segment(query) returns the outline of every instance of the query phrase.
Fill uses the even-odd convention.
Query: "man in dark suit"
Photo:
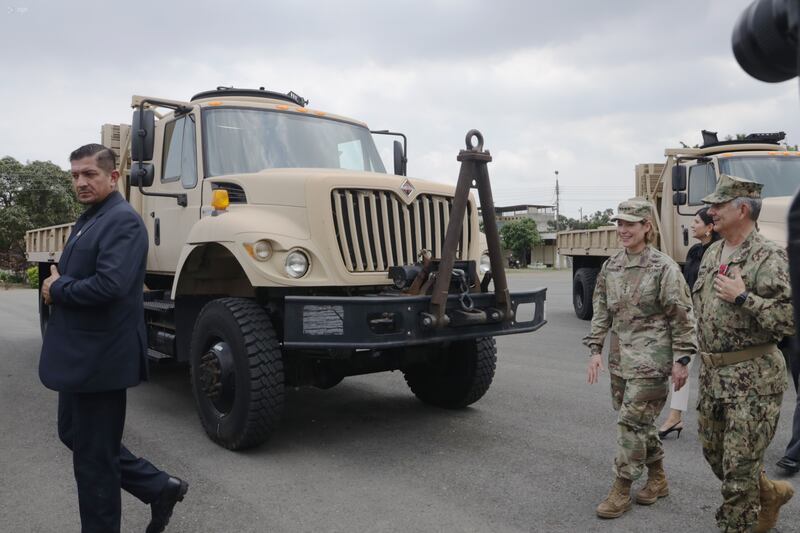
[[[58,430],[60,439],[73,453],[74,474],[77,482],[82,532],[120,532],[120,487],[151,506],[152,518],[146,533],[163,532],[177,502],[182,500],[188,488],[186,482],[162,472],[145,459],[136,457],[121,444],[126,408],[126,389],[147,378],[147,344],[143,308],[143,292],[148,240],[142,219],[115,189],[120,174],[115,168],[115,154],[109,149],[96,143],[77,148],[70,156],[73,185],[79,202],[88,207],[76,223],[62,253],[58,266],[51,266],[51,275],[42,282],[42,297],[52,308],[44,337],[39,369],[40,378],[45,386],[58,392]]]

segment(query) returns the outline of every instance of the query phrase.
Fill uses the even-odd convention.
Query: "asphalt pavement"
[[[244,452],[232,452],[215,445],[205,435],[196,416],[186,367],[153,367],[151,381],[130,390],[124,442],[131,450],[191,484],[186,500],[178,505],[167,532],[427,532],[715,532],[713,514],[721,499],[719,485],[702,457],[696,429],[696,368],[691,381],[690,409],[680,439],[667,438],[665,464],[672,494],[649,507],[636,506],[619,520],[602,521],[593,512],[610,488],[616,431],[607,374],[594,386],[585,385],[586,349],[580,344],[589,327],[572,313],[569,271],[509,273],[512,291],[547,286],[547,324],[539,332],[498,338],[498,368],[493,384],[484,398],[466,410],[448,411],[425,406],[415,399],[398,372],[347,378],[333,390],[290,389],[283,426],[264,446]],[[40,385],[37,373],[40,340],[35,291],[23,289],[0,290],[0,532],[64,533],[80,531],[71,456],[58,440],[56,429],[56,394]],[[775,465],[788,441],[795,393],[786,391],[778,432],[765,457],[769,475],[781,477]],[[123,492],[123,532],[145,531],[150,509]],[[800,497],[796,497],[781,513],[780,532],[800,531]]]

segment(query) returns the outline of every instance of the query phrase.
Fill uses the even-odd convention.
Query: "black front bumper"
[[[399,296],[326,297],[285,296],[284,349],[380,349],[441,342],[468,338],[489,337],[535,331],[545,324],[546,287],[534,290],[511,294],[511,308],[514,314],[513,320],[493,321],[477,324],[455,325],[461,306],[458,295],[448,296],[446,313],[454,317],[450,325],[441,327],[426,327],[423,317],[430,310],[430,296],[403,297]],[[476,309],[496,309],[495,293],[470,294]]]

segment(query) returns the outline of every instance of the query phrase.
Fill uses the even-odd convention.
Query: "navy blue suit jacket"
[[[101,203],[91,207],[76,223],[62,253],[58,268],[61,277],[52,284],[50,290],[53,305],[44,337],[39,366],[40,379],[47,388],[63,392],[96,392],[128,388],[147,378],[147,346],[143,307],[143,292],[148,244],[147,234],[142,219],[116,190]]]

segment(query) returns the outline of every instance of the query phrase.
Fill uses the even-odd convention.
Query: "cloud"
[[[130,121],[130,96],[137,93],[182,100],[221,84],[295,91],[310,99],[310,107],[357,118],[373,128],[401,131],[409,136],[409,172],[414,176],[455,183],[458,172],[457,156],[469,128],[481,129],[495,160],[489,166],[497,203],[549,204],[554,200],[555,170],[559,171],[564,211],[571,216],[610,207],[633,193],[635,163],[663,161],[663,148],[699,142],[699,129],[719,130],[722,135],[753,131],[785,130],[796,143],[799,108],[796,82],[770,85],[754,81],[738,68],[729,49],[732,25],[749,0],[650,2],[627,0],[603,6],[591,1],[539,2],[507,1],[493,2],[435,0],[394,3],[360,1],[269,3],[247,2],[221,3],[202,0],[190,4],[142,2],[127,10],[108,2],[81,3],[29,2],[25,13],[0,15],[0,52],[6,76],[0,90],[0,154],[23,159],[49,159],[66,166],[66,156],[77,144],[97,140],[101,123]],[[391,169],[390,144],[381,142],[381,155]]]

